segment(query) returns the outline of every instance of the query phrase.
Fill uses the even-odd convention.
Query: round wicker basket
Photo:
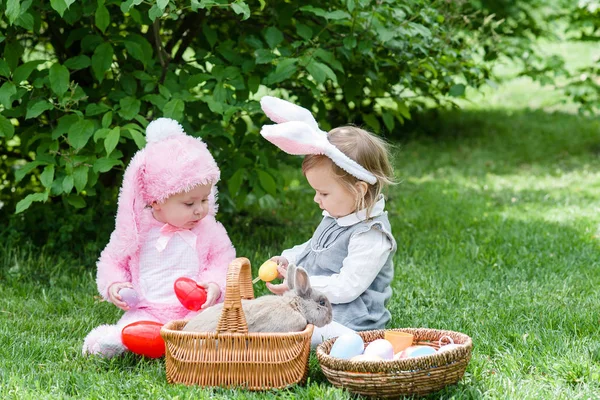
[[[334,386],[346,388],[351,391],[363,395],[381,397],[396,397],[402,395],[423,395],[435,392],[449,385],[454,384],[462,378],[471,356],[472,346],[472,341],[470,337],[459,332],[421,328],[404,328],[390,330],[410,333],[414,335],[413,345],[428,345],[439,349],[439,339],[447,336],[453,339],[454,343],[461,345],[453,349],[432,355],[391,361],[353,361],[332,357],[328,354],[337,338],[329,339],[317,347],[317,356],[324,374]],[[365,345],[375,340],[384,338],[385,330],[372,330],[374,331],[356,332],[364,339]]]

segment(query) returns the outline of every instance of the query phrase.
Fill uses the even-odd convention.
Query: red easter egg
[[[207,296],[205,289],[197,284],[194,280],[186,277],[181,277],[174,282],[174,290],[177,297],[183,306],[189,310],[194,311],[200,310],[201,306],[206,302]]]
[[[157,358],[162,357],[165,353],[165,345],[164,341],[160,335],[160,330],[163,325],[164,324],[152,321],[137,321],[124,327],[121,334],[123,343],[126,348],[132,352],[141,355],[151,358]]]

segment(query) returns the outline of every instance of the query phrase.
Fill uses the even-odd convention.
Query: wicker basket
[[[166,376],[169,383],[197,384],[202,386],[241,387],[252,390],[261,390],[286,387],[298,383],[304,383],[308,374],[308,362],[313,325],[309,324],[303,332],[277,333],[249,333],[240,299],[254,299],[249,259],[237,258],[228,266],[227,285],[224,306],[217,328],[217,332],[183,332],[186,321],[178,320],[167,323],[161,330],[166,349]]]
[[[457,332],[441,330],[404,328],[391,330],[414,334],[413,345],[420,345],[425,344],[437,348],[439,339],[448,336],[452,338],[456,344],[464,345],[448,351],[432,355],[393,361],[351,361],[328,356],[336,338],[330,339],[321,344],[317,348],[317,355],[323,371],[328,380],[335,386],[346,388],[353,392],[369,396],[384,397],[397,397],[401,395],[423,395],[435,392],[451,384],[458,382],[462,377],[470,359],[472,347],[472,341],[469,336]],[[358,332],[366,344],[375,340],[384,338],[385,329],[372,331]]]

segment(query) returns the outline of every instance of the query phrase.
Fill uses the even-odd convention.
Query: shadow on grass
[[[405,176],[401,168],[415,164],[424,172],[432,172],[439,168],[461,166],[468,175],[479,175],[487,173],[509,174],[521,171],[525,168],[552,170],[556,167],[565,170],[578,167],[581,161],[597,160],[600,149],[600,119],[592,119],[570,114],[557,112],[549,113],[539,110],[524,110],[519,112],[508,110],[453,110],[438,112],[434,115],[428,114],[417,115],[406,129],[404,137],[394,136],[390,138],[399,142],[394,152],[401,177]]]

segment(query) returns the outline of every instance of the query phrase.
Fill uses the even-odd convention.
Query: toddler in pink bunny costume
[[[149,124],[146,130],[147,145],[134,156],[125,172],[123,184],[119,196],[115,229],[97,264],[97,286],[102,297],[126,312],[115,325],[101,325],[92,330],[84,340],[82,354],[95,354],[109,358],[121,354],[126,350],[121,339],[121,332],[124,326],[141,320],[165,323],[171,320],[189,318],[198,313],[184,308],[175,295],[173,282],[181,277],[191,278],[206,290],[207,296],[203,309],[223,300],[228,263],[235,258],[235,251],[224,227],[215,220],[217,191],[215,186],[221,173],[202,139],[187,136],[177,121],[161,117]]]

